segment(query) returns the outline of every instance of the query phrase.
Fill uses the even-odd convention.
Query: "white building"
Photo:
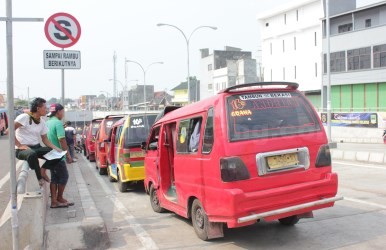
[[[336,111],[386,111],[386,1],[381,1],[377,3],[330,16],[330,60],[331,82],[331,102],[332,108]],[[326,41],[323,41],[323,53],[326,57],[327,47]],[[323,85],[327,86],[327,77],[326,73],[323,78]],[[324,63],[324,74],[326,71],[327,64]],[[326,107],[326,98],[324,94],[324,107]],[[325,24],[324,18],[322,23]]]
[[[217,93],[221,90],[234,85],[254,82],[258,81],[256,70],[256,60],[252,58],[252,53],[243,51],[241,49],[232,47],[226,46],[224,50],[214,50],[212,54],[209,54],[209,49],[201,49],[201,56],[200,87],[200,99],[204,99]]]
[[[279,8],[258,14],[258,18],[262,43],[262,62],[265,81],[285,81],[298,82],[300,85],[299,90],[315,90],[321,88],[321,78],[322,60],[321,56],[322,46],[322,31],[321,18],[323,18],[323,10],[321,0],[299,0],[280,6]]]

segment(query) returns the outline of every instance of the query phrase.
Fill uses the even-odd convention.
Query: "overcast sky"
[[[147,84],[155,84],[155,90],[169,90],[185,80],[187,75],[186,56],[186,45],[181,34],[175,29],[168,27],[157,27],[156,23],[168,23],[178,26],[188,35],[196,27],[202,25],[217,26],[218,30],[203,29],[196,32],[191,40],[190,51],[191,76],[199,75],[199,48],[220,49],[227,45],[241,48],[246,51],[252,51],[255,58],[260,42],[256,13],[277,7],[292,0],[274,0],[270,1],[252,0],[99,0],[13,0],[13,17],[40,17],[46,19],[56,12],[67,12],[77,18],[82,28],[81,38],[77,44],[67,49],[81,51],[82,70],[65,70],[65,98],[76,98],[88,94],[100,95],[102,90],[113,94],[113,82],[109,81],[113,76],[113,52],[117,52],[117,79],[125,84],[124,57],[140,62],[145,67],[153,62],[162,61],[164,65],[153,65],[147,74]],[[52,97],[61,98],[61,75],[60,70],[43,69],[43,50],[52,50],[59,49],[49,43],[44,34],[44,23],[14,23],[13,29],[14,55],[14,87],[15,97],[26,98],[28,85],[30,89],[30,98],[40,96],[48,99]],[[5,25],[3,21],[0,25],[0,93],[6,93],[6,36]],[[143,73],[136,64],[128,64],[128,84],[132,85],[136,83],[143,84]],[[358,0],[356,5],[360,6],[379,1],[375,0]],[[0,16],[5,16],[5,0],[0,0]],[[123,88],[118,82],[118,92]]]

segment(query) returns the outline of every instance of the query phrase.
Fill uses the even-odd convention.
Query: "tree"
[[[18,100],[14,102],[14,106],[19,107],[28,107],[29,104],[27,100]]]
[[[56,103],[58,103],[58,99],[56,98],[52,98],[48,100],[47,103],[49,105]]]

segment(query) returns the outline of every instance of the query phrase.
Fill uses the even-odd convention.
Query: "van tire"
[[[293,215],[295,216],[291,216],[279,219],[279,221],[282,225],[289,226],[293,226],[298,223],[300,219],[299,219],[297,215]]]
[[[107,168],[107,173],[109,182],[115,182],[115,180],[111,175],[110,171],[110,167],[108,165]]]
[[[100,168],[99,166],[99,174],[102,175],[106,175],[107,173],[107,169],[105,168]]]
[[[5,134],[4,131],[5,133],[4,129],[4,127],[1,131],[1,136],[2,136]]]
[[[201,240],[206,241],[210,238],[208,236],[208,231],[209,223],[208,218],[199,200],[197,199],[196,198],[193,202],[191,212],[192,224],[197,236],[201,239]]]
[[[160,206],[160,202],[159,201],[157,189],[154,188],[153,185],[151,185],[149,193],[150,195],[150,201],[152,208],[154,212],[161,213],[165,211],[165,209]]]
[[[128,187],[128,182],[122,182],[119,175],[119,171],[117,171],[117,178],[118,188],[121,193],[122,191],[122,193],[127,191]]]
[[[83,146],[83,152],[84,156],[87,156],[87,154],[85,146]]]

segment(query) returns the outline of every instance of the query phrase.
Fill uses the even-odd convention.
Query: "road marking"
[[[95,166],[92,166],[91,163],[85,160],[90,169],[91,169],[102,188],[106,193],[108,195],[107,198],[110,199],[119,212],[123,215],[124,219],[128,222],[128,224],[133,230],[145,249],[159,249],[156,244],[150,236],[143,227],[139,224],[135,218],[125,206],[122,202],[118,200],[116,196],[111,189],[105,182],[103,178],[95,170]]]
[[[345,200],[357,203],[359,203],[367,205],[376,207],[384,209],[386,209],[386,206],[384,205],[379,204],[371,202],[364,201],[359,199],[351,198],[345,196],[344,199]]]
[[[7,181],[8,183],[8,181],[10,178],[10,173],[8,172],[0,181],[0,190]],[[21,166],[24,161],[19,160],[16,165],[16,172],[19,171],[19,170]]]
[[[351,163],[347,162],[333,161],[332,164],[337,163],[335,164],[346,165],[348,167],[352,166],[355,167],[369,168],[376,169],[386,170],[386,167],[377,166],[371,165],[366,165]]]

